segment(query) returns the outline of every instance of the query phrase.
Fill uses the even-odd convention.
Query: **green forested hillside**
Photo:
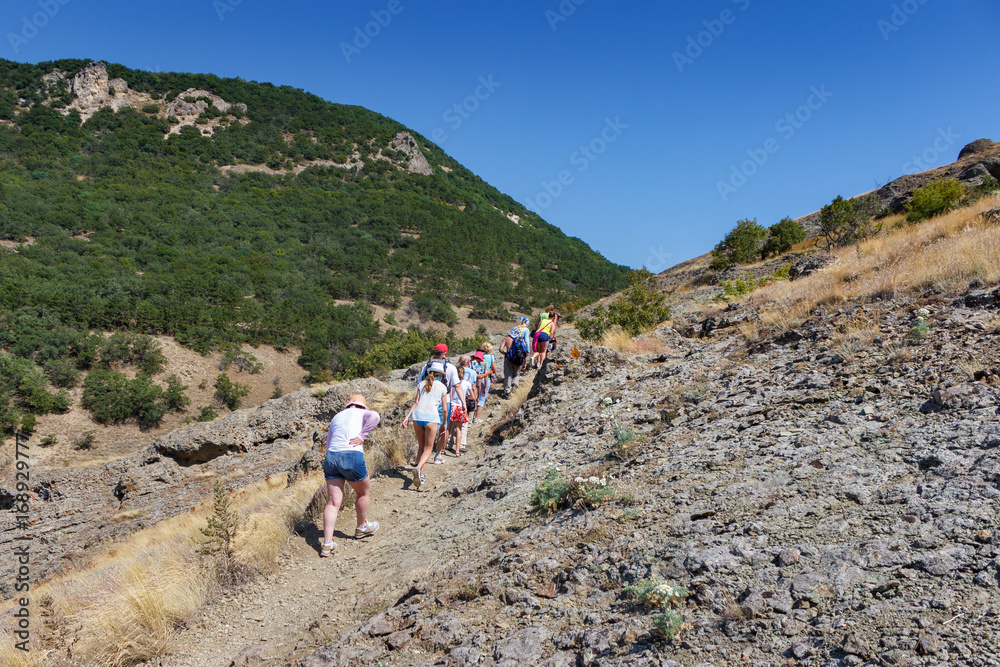
[[[208,75],[142,72],[108,64],[108,77],[125,79],[131,91],[145,95],[149,103],[115,111],[105,106],[82,123],[68,82],[89,63],[83,59],[28,65],[0,60],[0,239],[12,242],[0,250],[0,328],[10,340],[33,321],[50,332],[124,331],[175,335],[182,343],[204,352],[235,341],[303,347],[302,365],[316,376],[325,371],[336,375],[383,338],[368,302],[396,308],[402,296],[411,296],[439,320],[447,320],[451,305],[475,305],[480,313],[501,312],[505,300],[527,309],[553,302],[592,300],[624,286],[625,268],[611,264],[578,239],[568,237],[468,171],[419,134],[410,132],[433,169],[431,176],[406,171],[407,156],[388,147],[404,126],[367,109],[330,103],[300,90]],[[166,105],[191,88],[205,90],[241,107],[222,112],[212,104],[193,124],[165,137],[177,120],[165,113]],[[218,168],[243,163],[287,171],[315,160],[351,162],[363,168],[310,167],[298,174],[226,173]],[[49,355],[72,357],[73,342],[61,341]],[[21,357],[44,363],[37,350],[22,350]],[[215,134],[203,133],[210,121]],[[506,214],[521,216],[517,225]]]

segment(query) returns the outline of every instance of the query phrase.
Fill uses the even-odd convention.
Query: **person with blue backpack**
[[[519,377],[529,353],[519,326],[511,327],[509,334],[502,341],[499,350],[503,356],[504,366],[503,395],[505,399],[509,397],[513,387],[516,388],[519,382]]]

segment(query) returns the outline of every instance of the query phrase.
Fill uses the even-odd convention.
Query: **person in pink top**
[[[327,504],[324,510],[324,539],[320,555],[327,558],[337,547],[332,535],[343,499],[345,483],[350,485],[357,495],[355,506],[357,516],[356,539],[371,537],[378,529],[380,523],[366,519],[370,498],[370,479],[363,452],[363,442],[379,423],[381,417],[376,411],[368,410],[364,395],[353,395],[348,401],[345,409],[334,416],[330,424],[326,440],[326,454],[323,466],[328,496]]]

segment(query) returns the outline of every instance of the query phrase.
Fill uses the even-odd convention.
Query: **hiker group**
[[[416,464],[412,472],[413,488],[419,490],[426,480],[424,468],[434,454],[434,464],[444,464],[447,446],[450,439],[456,457],[463,456],[467,447],[468,424],[482,422],[481,414],[493,385],[498,380],[498,359],[491,343],[485,342],[473,354],[460,356],[456,365],[447,360],[448,348],[444,343],[436,345],[431,359],[425,363],[417,377],[417,397],[402,423],[404,429],[412,422],[417,444]],[[320,556],[328,556],[337,548],[332,533],[343,499],[345,484],[350,485],[357,495],[355,503],[357,518],[356,539],[371,536],[379,529],[379,522],[366,520],[370,497],[370,479],[363,453],[363,442],[380,422],[380,414],[368,409],[364,396],[356,395],[350,398],[345,408],[331,419],[326,440],[326,456],[323,465],[327,491],[327,502],[324,512],[324,538]],[[518,385],[521,374],[531,367],[541,368],[549,352],[555,349],[559,314],[551,304],[535,318],[534,327],[529,327],[529,319],[523,316],[501,341],[498,351],[503,367],[503,387],[500,395],[506,400]]]

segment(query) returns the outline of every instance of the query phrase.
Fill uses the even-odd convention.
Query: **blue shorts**
[[[439,422],[442,429],[447,429],[450,424],[450,409],[449,414],[445,415],[444,412],[444,406],[439,404],[438,408]]]
[[[357,451],[340,451],[336,452],[327,452],[323,465],[325,480],[332,480],[343,479],[349,482],[357,482],[365,480],[368,476],[368,472],[363,452]]]
[[[418,420],[414,419],[412,423],[413,423],[423,428],[433,425],[438,426],[440,422],[432,421],[426,421]]]

